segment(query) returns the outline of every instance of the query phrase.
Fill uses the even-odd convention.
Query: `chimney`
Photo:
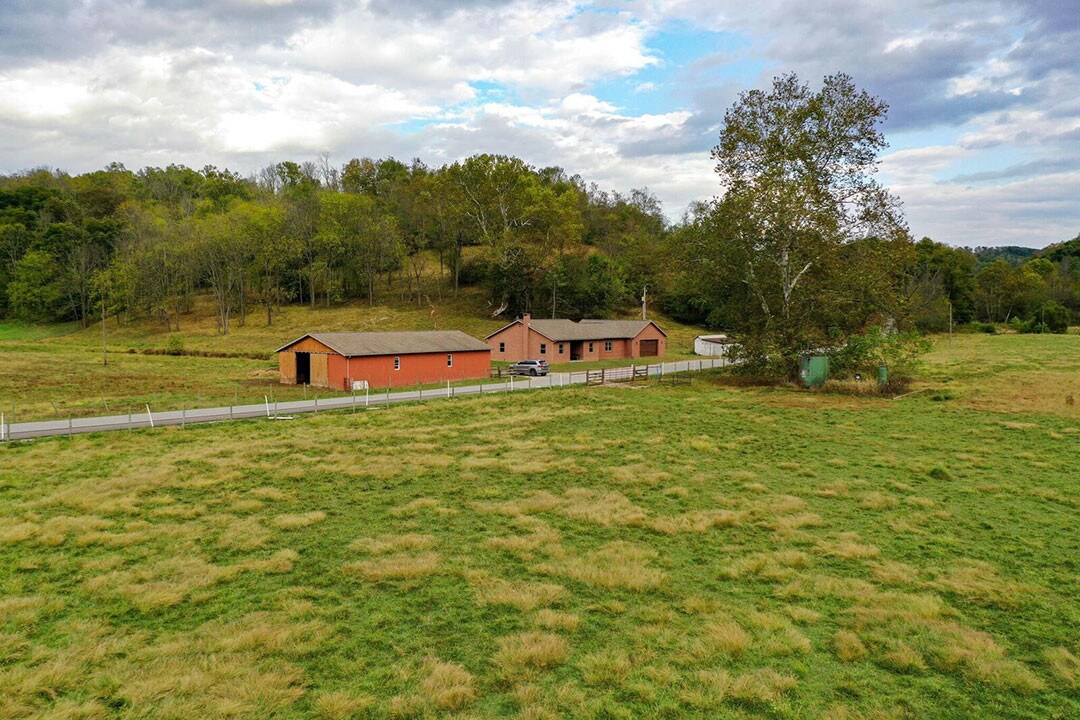
[[[531,313],[523,313],[521,320],[524,328],[520,359],[526,359],[530,358],[529,350],[530,346],[530,337]]]

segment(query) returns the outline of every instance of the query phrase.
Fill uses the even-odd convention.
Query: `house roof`
[[[446,352],[491,351],[487,344],[459,330],[441,331],[352,332],[309,333],[279,348],[274,352],[281,352],[309,337],[325,345],[341,355],[348,357]]]
[[[583,319],[577,322],[564,319],[532,319],[529,327],[538,332],[554,342],[569,341],[620,339],[627,339],[635,337],[650,324],[666,336],[663,330],[652,321],[646,320],[617,320]],[[486,337],[490,338],[515,324],[521,324],[522,320],[516,320]]]

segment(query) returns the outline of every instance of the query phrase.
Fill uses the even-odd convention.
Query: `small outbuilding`
[[[648,320],[612,320],[584,319],[577,322],[565,319],[532,319],[528,313],[486,337],[494,360],[514,362],[525,359],[544,359],[551,363],[582,360],[600,360],[662,356],[665,352],[667,335],[656,323]]]
[[[277,349],[281,384],[302,384],[344,390],[362,387],[395,387],[488,377],[492,355],[487,344],[460,331],[406,331],[402,332],[332,332],[307,334]]]
[[[727,335],[719,334],[714,335],[704,335],[696,337],[694,343],[694,350],[695,354],[704,356],[725,357],[728,355],[732,342]]]

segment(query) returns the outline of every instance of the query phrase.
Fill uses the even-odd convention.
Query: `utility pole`
[[[647,292],[648,288],[647,284],[643,287],[642,298],[642,319],[647,321]]]
[[[553,280],[552,303],[552,313],[551,318],[556,320],[556,302],[557,280],[557,275],[553,272]]]
[[[103,292],[101,302],[101,316],[102,338],[103,363],[104,367],[108,365],[106,338],[106,308],[104,294]]]
[[[950,299],[948,302],[949,314],[949,344],[952,345],[953,325],[953,307]]]

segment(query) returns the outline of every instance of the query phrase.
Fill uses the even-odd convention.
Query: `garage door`
[[[658,356],[658,340],[654,339],[652,340],[641,340],[639,345],[640,349],[640,356],[645,357],[654,356]]]

